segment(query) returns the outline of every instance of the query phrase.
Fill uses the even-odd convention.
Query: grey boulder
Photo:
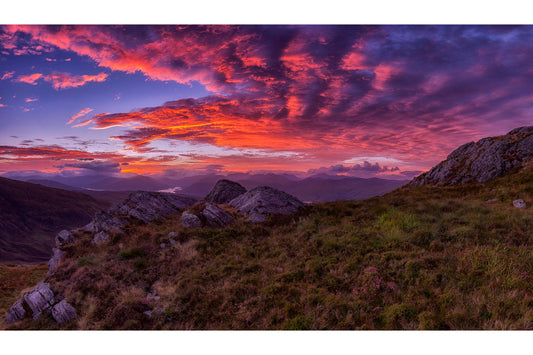
[[[31,290],[23,295],[23,297],[15,302],[12,307],[8,309],[6,318],[5,319],[6,323],[11,324],[28,316],[27,310],[31,310],[31,315],[34,319],[38,319],[44,314],[52,314],[52,316],[58,323],[67,322],[76,318],[76,313],[74,307],[63,300],[60,301],[51,289],[49,283],[41,282]]]
[[[41,317],[43,313],[50,313],[51,309],[56,302],[55,296],[48,283],[41,282],[33,289],[24,295],[23,298],[24,302],[28,305],[32,312],[33,319],[37,319]]]
[[[524,200],[520,199],[516,199],[518,200],[514,200],[513,203],[514,207],[519,208],[526,208],[526,204]]]
[[[69,244],[73,243],[77,240],[76,239],[73,234],[73,233],[67,230],[62,230],[56,235],[55,240],[56,247],[60,247]]]
[[[97,245],[100,244],[108,242],[110,238],[108,234],[106,232],[102,231],[95,234],[91,242],[91,244]]]
[[[218,204],[223,204],[227,203],[233,199],[246,192],[246,189],[241,185],[239,183],[224,179],[218,181],[213,188],[209,194],[205,197],[205,201],[206,201]]]
[[[187,228],[197,228],[202,226],[202,223],[199,217],[187,211],[184,211],[181,216],[180,223]]]
[[[129,224],[129,223],[126,219],[104,212],[98,212],[90,223],[83,227],[82,226],[82,230],[89,232],[97,233],[102,231],[110,233],[120,233],[122,232],[121,228]]]
[[[63,300],[53,306],[52,311],[52,316],[56,322],[61,323],[69,322],[70,321],[74,319],[76,319],[76,313],[75,308],[64,300]]]
[[[25,318],[26,314],[26,312],[23,306],[23,299],[19,299],[14,303],[12,307],[8,309],[7,314],[5,321],[7,324],[11,324],[17,321]]]
[[[57,268],[65,252],[57,248],[53,248],[53,256],[49,261],[48,263],[49,267],[49,271],[47,272],[47,276],[49,276],[53,274]]]
[[[207,225],[213,227],[223,227],[235,221],[234,217],[228,213],[216,206],[208,203],[205,207],[201,213],[205,220]]]
[[[180,209],[192,206],[197,200],[193,198],[172,193],[138,191],[130,194],[126,200],[119,204],[111,208],[108,212],[115,215],[134,217],[145,222],[147,222],[179,212]]]
[[[254,223],[259,223],[265,221],[267,214],[289,214],[295,212],[305,204],[295,197],[282,191],[266,186],[260,186],[262,187],[257,187],[241,195],[229,202],[229,204],[233,206],[238,210],[247,216],[248,220]]]

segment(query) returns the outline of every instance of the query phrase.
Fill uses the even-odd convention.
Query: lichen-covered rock
[[[69,322],[70,321],[76,319],[76,313],[75,308],[64,300],[63,300],[53,306],[52,311],[52,316],[56,322],[61,323]]]
[[[526,204],[524,200],[520,199],[516,199],[518,200],[514,200],[513,203],[514,207],[519,208],[526,208]]]
[[[177,233],[175,232],[169,232],[167,236],[168,238],[172,238],[177,237]]]
[[[442,185],[451,185],[470,182],[485,182],[501,176],[510,170],[520,166],[525,162],[533,159],[533,126],[517,128],[502,136],[485,138],[475,143],[471,142],[461,146],[451,153],[446,160],[438,164],[428,172],[417,177],[410,182],[409,186],[420,186],[425,184]]]
[[[208,203],[205,207],[201,213],[204,218],[207,225],[213,227],[223,227],[234,222],[235,218],[228,213],[216,206]]]
[[[89,232],[95,233],[103,231],[110,233],[122,233],[122,228],[130,223],[125,219],[105,212],[98,212],[90,223],[83,227],[82,226],[82,230]]]
[[[147,222],[175,213],[179,212],[180,209],[192,206],[197,200],[193,198],[172,193],[138,191],[130,194],[126,200],[119,204],[111,208],[108,212],[111,214],[122,216],[129,216]]]
[[[110,238],[108,234],[106,232],[102,231],[95,234],[91,242],[91,244],[95,244],[96,245],[108,242]]]
[[[296,212],[300,208],[305,205],[295,197],[284,192],[270,187],[262,186],[261,187],[257,187],[241,195],[229,202],[229,204],[233,206],[238,210],[248,216],[248,219],[254,223],[259,223],[264,221],[267,214],[288,214]]]
[[[233,199],[246,192],[246,189],[241,185],[239,183],[228,180],[223,179],[218,181],[213,188],[209,194],[205,197],[205,201],[206,201],[218,204],[223,204],[227,203]]]
[[[61,260],[65,252],[57,248],[53,248],[53,255],[51,259],[50,259],[48,263],[49,267],[49,271],[47,272],[47,276],[48,276],[52,275],[55,271]]]
[[[186,211],[184,211],[181,216],[180,223],[187,228],[197,228],[202,226],[202,223],[199,217],[193,214]]]
[[[19,320],[21,320],[25,318],[26,314],[26,312],[23,306],[23,299],[19,299],[14,303],[12,307],[8,309],[7,314],[5,321],[7,324],[11,324]]]
[[[67,230],[62,230],[56,235],[55,240],[56,247],[60,247],[69,244],[73,243],[77,240],[76,239],[73,234],[73,233]]]
[[[49,313],[51,309],[56,302],[55,296],[48,283],[41,282],[33,289],[24,295],[23,298],[24,301],[28,306],[31,310],[33,315],[33,319],[37,319],[41,317],[43,313]]]

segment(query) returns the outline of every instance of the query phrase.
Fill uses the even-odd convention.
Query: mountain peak
[[[452,185],[471,182],[485,182],[503,175],[509,171],[522,165],[533,158],[533,126],[526,126],[511,130],[507,135],[484,138],[476,142],[466,143],[455,150],[443,161],[427,172],[417,177],[410,182],[409,186],[434,185]]]

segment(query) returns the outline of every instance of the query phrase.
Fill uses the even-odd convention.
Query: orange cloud
[[[76,114],[70,117],[69,122],[68,120],[67,125],[70,124],[71,124],[78,118],[84,116],[94,110],[91,108],[85,108],[81,110]],[[77,127],[78,125],[74,126]]]

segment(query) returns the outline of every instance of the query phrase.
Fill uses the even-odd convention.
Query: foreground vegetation
[[[202,229],[186,230],[179,226],[177,216],[148,225],[134,224],[122,235],[114,235],[108,245],[96,246],[90,244],[90,235],[85,235],[67,249],[67,256],[54,276],[49,279],[53,290],[63,295],[77,310],[79,320],[60,326],[49,317],[36,321],[27,320],[10,327],[14,329],[223,329],[533,329],[533,167],[484,184],[449,187],[402,188],[384,196],[362,201],[340,201],[309,206],[295,215],[277,217],[261,225],[250,225],[242,220],[224,229]],[[512,200],[523,198],[529,206],[525,209],[513,208]],[[176,232],[176,245],[170,245],[168,232]]]

